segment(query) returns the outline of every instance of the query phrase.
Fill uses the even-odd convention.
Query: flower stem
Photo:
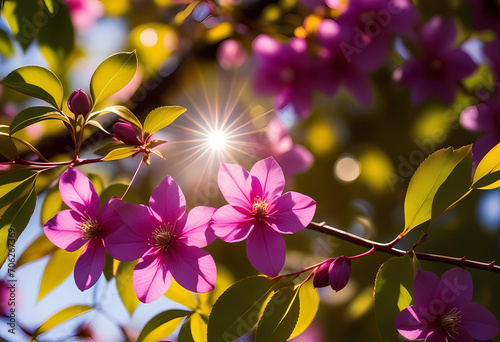
[[[136,177],[137,176],[140,169],[143,164],[144,160],[142,158],[135,173],[129,184],[129,185],[120,199],[121,200],[123,200],[126,195],[131,187]]]

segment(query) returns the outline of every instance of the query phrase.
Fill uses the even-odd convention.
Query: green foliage
[[[133,277],[133,272],[134,268],[138,261],[137,260],[130,262],[120,262],[116,275],[116,284],[118,292],[123,303],[130,315],[132,315],[136,308],[139,303],[139,300],[134,290],[132,281]]]
[[[131,81],[135,74],[137,69],[137,57],[135,51],[128,53],[118,53],[109,57],[100,64],[96,69],[91,79],[90,86],[93,103],[94,107],[101,101],[120,90],[124,87]]]
[[[436,152],[429,156],[418,168],[411,179],[408,188],[405,199],[404,209],[405,217],[405,227],[401,235],[405,235],[415,227],[428,221],[433,220],[443,213],[438,210],[446,210],[462,196],[463,188],[462,183],[465,176],[465,182],[469,182],[470,177],[470,173],[467,175],[469,165],[471,161],[471,145],[455,150],[452,148],[443,149]],[[453,184],[457,179],[457,174],[460,185],[458,189],[458,194],[454,192],[439,196],[441,200],[447,202],[435,204],[435,197],[439,189],[445,185],[453,172]],[[447,190],[451,187],[447,184],[445,188]]]
[[[152,342],[157,341],[164,338],[172,333],[178,326],[183,319],[192,313],[190,311],[178,310],[169,310],[159,314],[154,317],[145,325],[138,338],[136,342]]]
[[[14,48],[11,40],[9,35],[3,30],[0,29],[0,54],[7,57],[11,56],[14,52]]]
[[[494,189],[500,187],[500,144],[498,144],[490,150],[483,158],[478,165],[475,172],[473,179],[473,188],[478,189]]]
[[[319,309],[320,299],[317,291],[314,287],[312,281],[308,281],[300,286],[299,290],[300,310],[297,322],[293,331],[290,336],[290,338],[294,338],[304,332],[310,325],[313,321]]]
[[[394,341],[397,332],[393,322],[400,311],[405,308],[404,304],[409,304],[408,297],[409,293],[412,289],[414,275],[412,259],[406,254],[403,258],[399,257],[393,258],[384,263],[379,269],[375,280],[374,297],[376,322],[383,342],[390,341]]]
[[[14,160],[18,159],[19,156],[14,142],[8,132],[9,130],[8,126],[2,125],[0,125],[0,154],[2,155],[9,160]]]
[[[32,243],[24,252],[18,260],[16,264],[16,268],[21,266],[32,261],[37,260],[47,255],[56,251],[58,247],[48,240],[45,234],[42,234],[34,241]]]
[[[145,120],[144,125],[145,138],[146,138],[155,132],[169,125],[180,115],[186,111],[186,109],[182,107],[176,106],[163,106],[155,109],[148,114]]]
[[[30,96],[44,100],[56,108],[60,110],[61,108],[63,97],[63,90],[61,82],[54,73],[47,69],[42,67],[33,65],[21,67],[9,73],[0,83],[6,86]]]
[[[21,130],[33,124],[46,120],[55,119],[62,120],[69,123],[68,119],[57,111],[54,111],[54,108],[48,107],[28,107],[17,114],[12,121],[10,125],[10,134],[12,135]]]
[[[104,161],[109,161],[123,159],[133,155],[138,152],[133,146],[125,146],[127,147],[123,147],[117,148],[111,151],[105,156],[101,159]]]
[[[41,8],[39,0],[25,0],[21,2],[14,0],[5,0],[2,12],[3,15],[7,21],[15,38],[21,45],[24,50],[26,50],[30,44],[34,41],[38,34],[39,28],[35,21],[38,13]]]
[[[132,112],[127,108],[123,106],[118,105],[114,106],[111,106],[99,111],[94,112],[88,116],[88,121],[92,120],[98,117],[109,113],[113,113],[115,114],[124,120],[134,125],[142,130],[142,124]]]
[[[0,176],[0,212],[3,211],[9,205],[19,198],[25,193],[30,191],[34,186],[38,174],[39,173],[31,170],[24,169],[12,172],[7,174]]]
[[[79,305],[75,305],[77,306],[72,306],[64,309],[57,313],[51,317],[46,321],[38,328],[36,330],[32,336],[33,341],[37,336],[46,332],[53,328],[59,324],[84,313],[92,309],[93,308],[89,306]]]

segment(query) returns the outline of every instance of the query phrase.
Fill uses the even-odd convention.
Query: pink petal
[[[452,335],[454,339],[453,342],[474,342],[474,340],[467,330],[465,329],[461,326],[460,325],[457,329],[456,334],[454,334]]]
[[[212,291],[215,284],[217,272],[215,263],[211,255],[203,249],[193,246],[187,246],[180,243],[175,245],[167,251],[166,256],[167,263],[173,277],[181,286],[190,291],[201,293]]]
[[[270,210],[271,212],[266,221],[275,231],[285,234],[293,234],[305,228],[311,221],[314,215],[316,208],[316,202],[307,196],[296,192],[288,192],[276,199],[273,206]]]
[[[116,209],[117,212],[124,223],[127,226],[134,232],[145,239],[149,239],[156,228],[160,227],[163,223],[159,217],[155,215],[149,207],[142,205],[136,205],[128,203],[124,203],[124,204]]]
[[[292,149],[278,156],[274,156],[276,160],[282,168],[284,174],[288,175],[292,175],[306,171],[312,164],[314,158],[310,151],[301,145],[295,145]]]
[[[255,176],[260,182],[262,189],[262,194],[257,193],[262,199],[266,199],[271,200],[280,195],[281,195],[285,185],[285,181],[283,173],[279,164],[271,157],[266,158],[266,159],[258,161],[252,168],[249,175]]]
[[[94,285],[100,277],[103,271],[105,262],[105,250],[102,238],[92,238],[87,245],[75,264],[74,276],[77,287],[82,291],[86,290]]]
[[[99,211],[99,198],[93,185],[88,178],[84,176],[81,172],[71,167],[69,167],[61,176],[59,183],[59,188],[62,200],[72,209],[80,213],[84,216],[89,215],[91,219],[96,219]]]
[[[445,58],[444,58],[452,77],[452,79],[457,80],[461,80],[473,74],[477,67],[476,63],[472,59],[467,53],[459,49],[455,49],[447,52]]]
[[[372,87],[367,77],[359,73],[358,74],[354,74],[350,77],[345,79],[344,85],[349,91],[357,101],[364,105],[368,105],[372,103],[373,99],[373,94]]]
[[[434,299],[434,295],[437,287],[441,279],[434,273],[421,270],[418,270],[414,279],[413,286],[413,294],[416,305],[420,308],[424,308],[428,309],[431,303]]]
[[[226,242],[236,242],[241,241],[247,238],[254,224],[255,220],[251,214],[243,214],[230,205],[225,205],[216,211],[213,216],[213,222],[211,226],[216,236]]]
[[[67,251],[74,252],[83,246],[87,241],[83,240],[83,234],[81,229],[79,228],[82,223],[83,219],[79,213],[73,210],[64,210],[55,215],[55,216],[44,224],[43,229],[48,239],[55,245]]]
[[[98,221],[101,228],[101,232],[100,237],[104,238],[106,237],[118,229],[124,224],[121,218],[116,211],[117,208],[124,204],[124,203],[117,198],[113,197],[106,201],[103,205],[98,215]]]
[[[447,335],[443,330],[439,329],[435,329],[428,334],[425,339],[425,342],[451,342]]]
[[[293,143],[286,126],[279,118],[275,117],[268,123],[267,129],[267,135],[270,142],[273,147],[273,151],[277,153],[281,153],[287,151],[293,147]]]
[[[169,221],[172,225],[179,220],[184,215],[186,204],[185,198],[180,188],[173,180],[170,176],[167,176],[160,184],[157,188],[154,189],[149,201],[151,209],[164,220],[165,223]]]
[[[456,267],[449,270],[442,275],[440,282],[437,287],[434,296],[435,299],[440,300],[447,305],[447,308],[456,308],[460,311],[471,303],[473,292],[473,285],[472,278],[469,272],[459,267]]]
[[[285,262],[286,254],[286,245],[282,235],[262,224],[256,224],[255,228],[252,230],[247,239],[246,247],[248,259],[255,269],[262,273],[271,277],[277,276],[281,270]]]
[[[410,340],[415,340],[424,338],[428,332],[425,328],[425,323],[421,322],[420,313],[416,306],[410,306],[400,312],[397,316],[394,323],[399,333],[406,338]]]
[[[250,192],[247,185],[247,181],[249,177],[249,173],[244,168],[239,165],[222,163],[218,175],[218,185],[224,197],[229,204],[238,206],[244,208],[251,208],[250,200],[249,196]]]
[[[422,30],[422,38],[426,46],[432,51],[441,51],[452,46],[455,41],[457,32],[453,20],[449,19],[444,19],[440,17],[434,17],[427,23],[425,25]]]
[[[267,35],[261,34],[254,39],[252,45],[253,50],[255,55],[257,59],[271,59],[279,52],[280,48],[280,44],[274,39]]]
[[[330,285],[330,281],[328,271],[332,261],[335,259],[331,258],[326,260],[319,266],[315,272],[314,278],[313,280],[313,284],[315,288],[325,287],[329,285]]]
[[[294,89],[292,94],[291,103],[298,117],[303,119],[307,117],[311,113],[312,101],[312,93],[310,89]],[[308,79],[303,82],[310,82]]]
[[[136,266],[135,266],[133,274],[133,287],[140,301],[144,303],[149,303],[161,297],[168,289],[172,281],[172,275],[164,262],[162,257],[163,251],[150,253],[141,258]]]
[[[389,35],[381,32],[376,38],[371,40],[366,46],[362,48],[360,53],[352,56],[353,60],[359,68],[365,71],[372,71],[378,68],[384,61],[390,49],[390,39]]]
[[[482,305],[478,303],[472,302],[462,310],[462,321],[461,326],[468,331],[471,336],[475,339],[482,341],[488,340],[494,337],[499,331],[499,323],[496,317]]]
[[[183,242],[185,244],[200,247],[204,247],[212,243],[216,238],[212,228],[209,227],[212,217],[216,210],[215,208],[198,206],[192,209],[187,215],[187,219],[180,232],[178,240]]]

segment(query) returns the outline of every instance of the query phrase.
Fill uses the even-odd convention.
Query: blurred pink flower
[[[259,149],[257,155],[261,158],[265,158],[271,156],[276,160],[282,169],[285,176],[289,176],[306,171],[310,167],[313,162],[314,158],[310,151],[303,146],[302,145],[294,144],[292,138],[289,134],[286,126],[279,118],[275,117],[270,122],[267,127],[267,131],[263,141],[256,142],[256,147]]]
[[[242,45],[237,41],[233,39],[227,39],[221,43],[218,47],[217,54],[217,59],[218,63],[223,69],[228,70],[236,69],[240,67],[244,63],[247,58],[247,54]]]
[[[95,0],[65,0],[74,26],[80,31],[84,31],[92,27],[95,21],[104,15],[104,6],[101,1]]]
[[[281,109],[290,103],[299,117],[304,118],[308,116],[311,110],[312,102],[312,95],[316,85],[317,79],[321,73],[318,64],[307,51],[307,43],[304,39],[298,38],[292,38],[285,44],[281,44],[269,36],[265,35],[259,35],[253,42],[253,50],[258,63],[253,79],[253,87],[255,92],[260,95],[275,95],[275,105],[277,109]]]
[[[9,285],[6,281],[2,280],[0,280],[0,317],[5,316],[3,317],[9,316],[10,310],[11,307],[9,306],[10,292]]]
[[[432,272],[418,270],[413,283],[413,293],[415,304],[408,307],[399,313],[395,320],[396,327],[400,334],[410,340],[421,340],[425,338],[425,342],[449,342],[454,341],[471,342],[475,339],[482,341],[488,340],[495,336],[499,330],[498,319],[479,303],[471,302],[473,294],[473,285],[470,273],[460,268],[456,267],[444,273],[441,279]]]
[[[349,280],[351,271],[351,260],[347,257],[342,256],[338,257],[325,260],[318,268],[315,272],[313,283],[316,288],[320,287],[324,287],[330,285],[334,291],[339,291],[344,288],[347,284]]]
[[[216,235],[224,241],[229,242],[237,242],[247,239],[246,243],[247,255],[251,264],[260,272],[270,276],[277,276],[284,265],[286,253],[286,247],[285,242],[281,234],[292,234],[301,231],[312,220],[316,207],[316,202],[309,197],[295,192],[282,193],[285,184],[285,180],[281,168],[273,158],[269,157],[256,163],[249,173],[241,166],[234,164],[222,164],[219,171],[218,184],[223,195],[229,204],[218,209],[214,214],[212,227]]]
[[[106,244],[110,255],[119,260],[126,262],[141,258],[133,271],[133,285],[139,300],[145,303],[151,302],[162,296],[168,290],[173,278],[183,287],[190,291],[197,292],[207,292],[213,289],[216,278],[216,265],[211,255],[201,248],[208,245],[216,239],[209,225],[215,209],[207,207],[195,207],[185,216],[185,209],[186,205],[185,198],[181,190],[171,177],[167,176],[153,192],[150,198],[148,206],[126,203],[119,207],[117,211],[124,223],[116,232],[107,237]]]
[[[85,248],[75,264],[74,276],[77,287],[83,291],[93,286],[97,281],[102,273],[105,262],[105,252],[104,239],[121,225],[121,221],[114,211],[118,202],[117,198],[112,198],[104,203],[99,211],[99,198],[91,181],[79,171],[70,167],[62,175],[59,182],[59,188],[62,200],[71,208],[60,212],[44,224],[43,229],[48,239],[58,247],[68,251],[73,252],[85,245]]]
[[[435,17],[423,26],[420,37],[422,52],[422,56],[408,60],[405,64],[396,70],[393,75],[396,84],[412,88],[411,91],[411,101],[416,104],[421,103],[433,95],[437,96],[444,102],[449,103],[453,101],[455,97],[457,84],[461,80],[473,74],[476,69],[476,65],[468,54],[458,48],[454,48],[457,32],[453,20],[439,17]]]

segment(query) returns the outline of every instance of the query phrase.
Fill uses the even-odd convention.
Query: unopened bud
[[[339,291],[345,287],[349,281],[351,269],[351,260],[343,255],[339,257],[334,259],[329,268],[328,273],[329,275],[330,285],[334,291]]]
[[[143,143],[140,141],[134,128],[129,122],[124,122],[120,121],[114,124],[113,129],[114,135],[117,140],[119,140],[128,145],[139,146]]]
[[[335,259],[328,259],[323,262],[318,268],[315,273],[313,281],[313,284],[315,288],[319,288],[328,286],[330,284],[328,271],[331,264],[331,262]]]
[[[78,115],[85,115],[89,113],[91,109],[92,105],[90,98],[85,92],[80,89],[76,89],[78,90],[73,91],[68,100],[68,107],[73,114]]]

